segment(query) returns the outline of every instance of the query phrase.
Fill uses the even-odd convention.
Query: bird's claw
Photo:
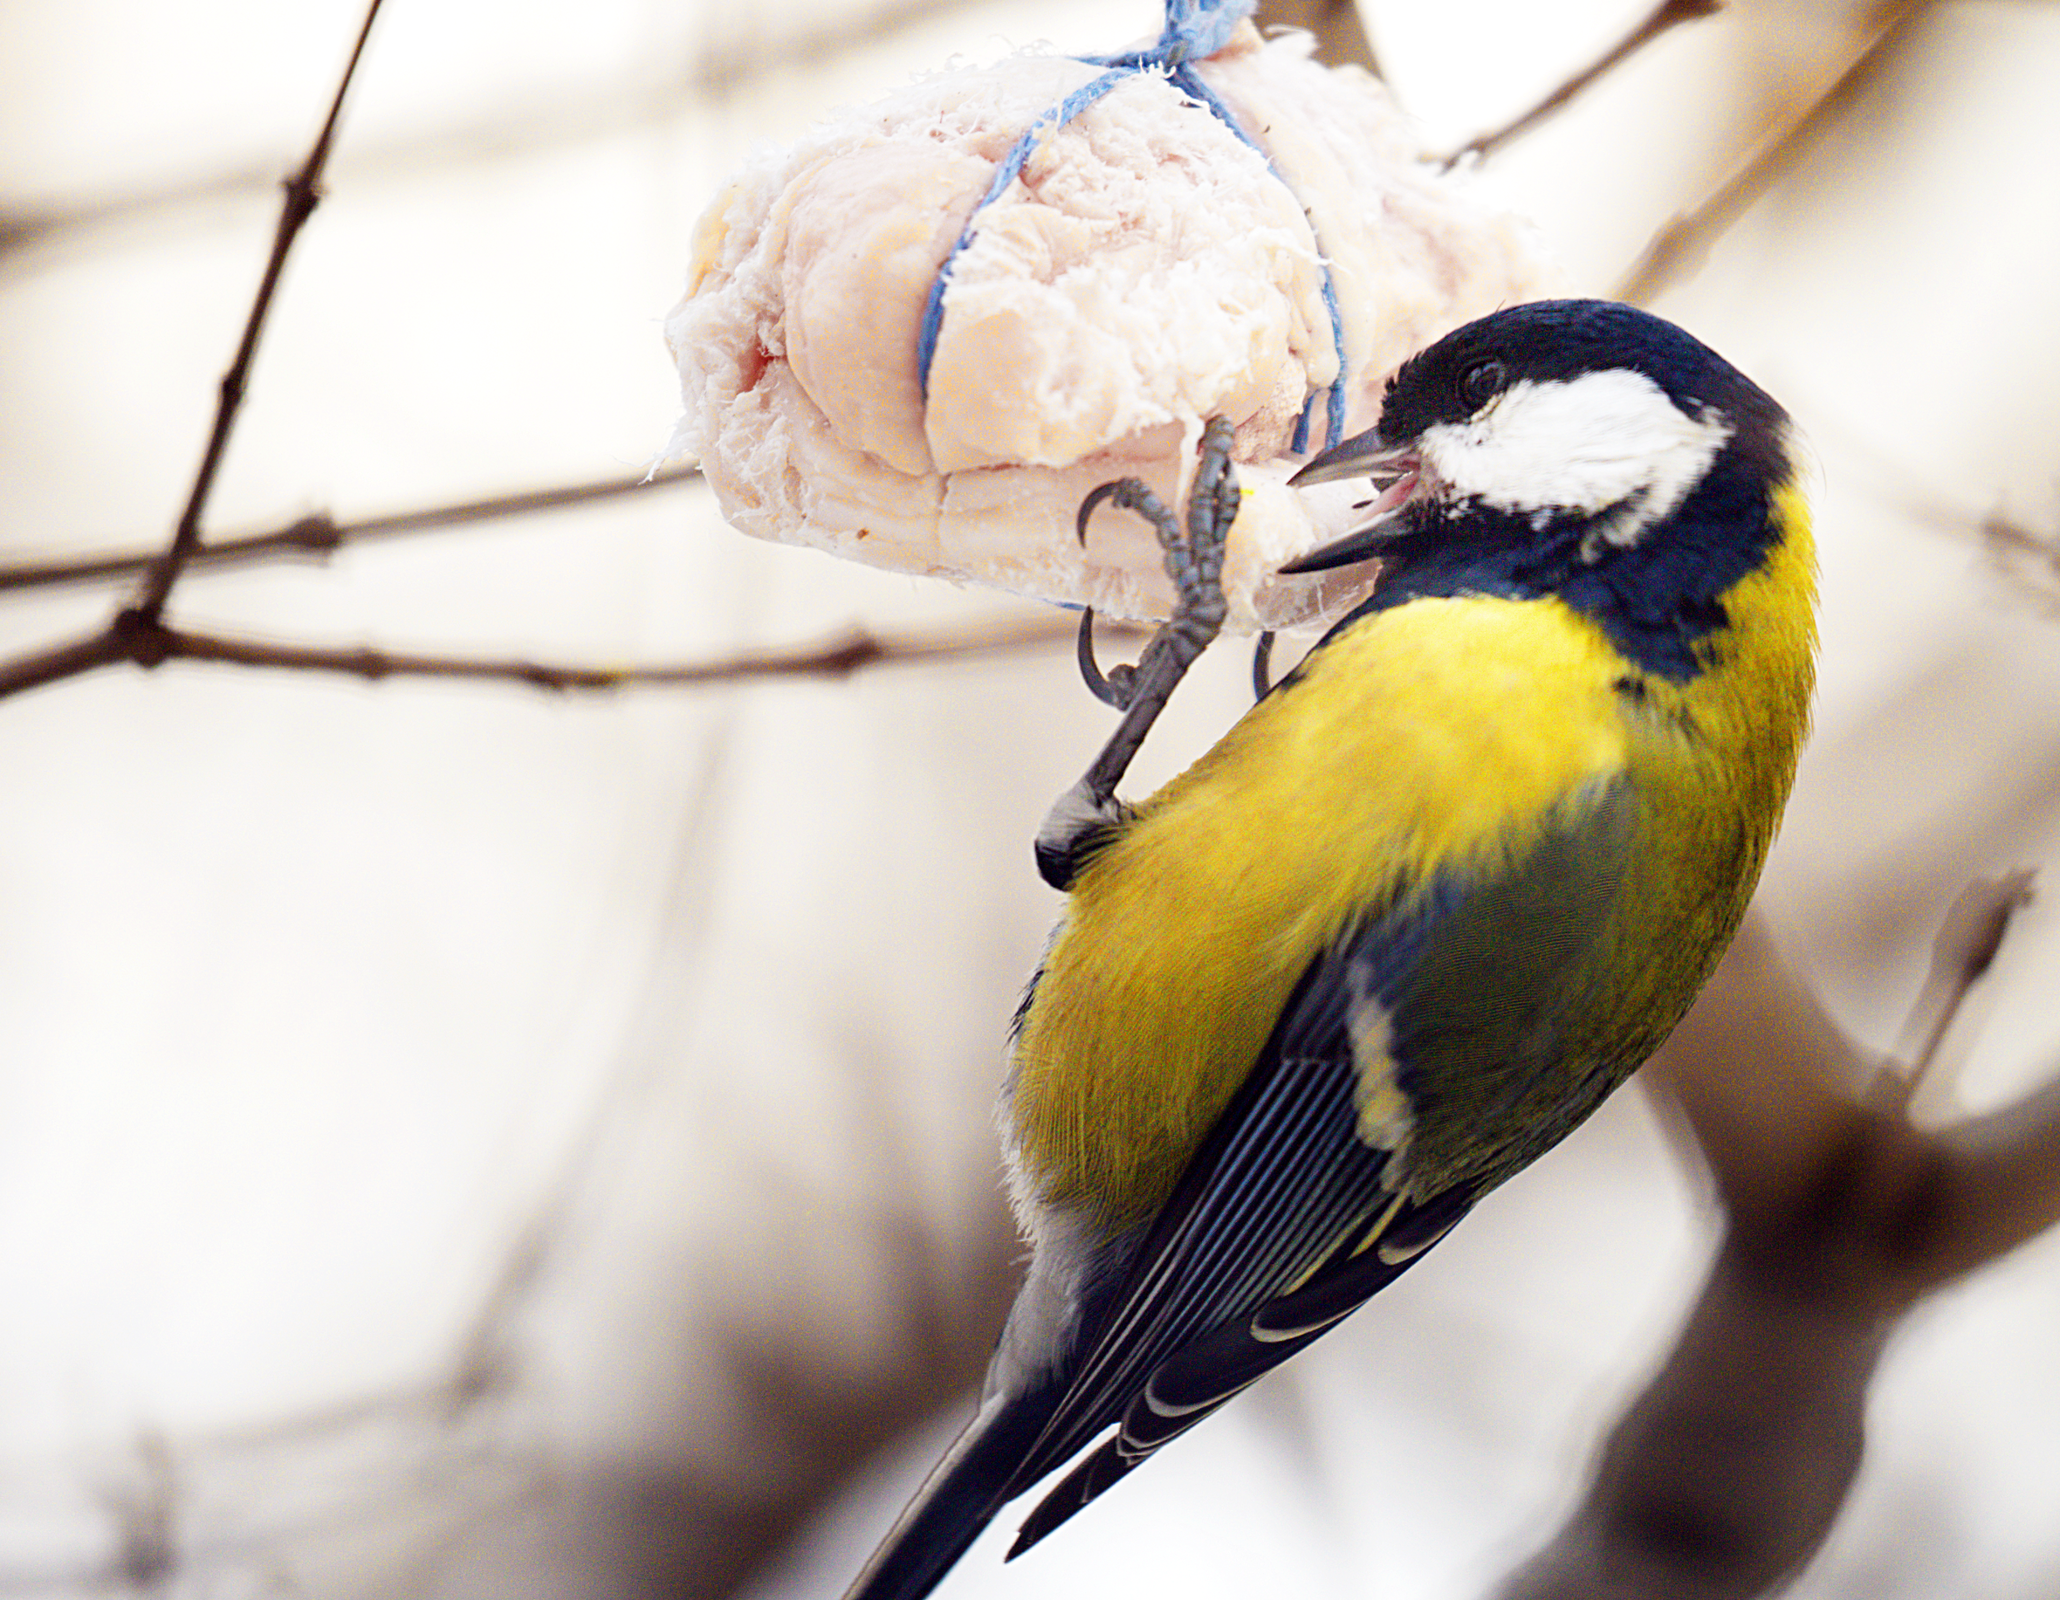
[[[1231,455],[1232,425],[1219,417],[1205,427],[1200,462],[1191,485],[1184,527],[1153,491],[1138,479],[1128,478],[1101,485],[1083,499],[1075,527],[1084,544],[1090,514],[1105,502],[1139,513],[1154,525],[1177,599],[1173,615],[1158,629],[1135,666],[1116,666],[1104,674],[1094,659],[1092,610],[1083,613],[1076,653],[1088,690],[1124,715],[1094,763],[1047,817],[1035,846],[1040,873],[1054,888],[1067,888],[1097,838],[1126,814],[1114,791],[1146,734],[1186,671],[1220,632],[1228,610],[1222,588],[1223,550],[1240,501]]]
[[[1118,710],[1128,709],[1136,697],[1147,666],[1157,658],[1175,659],[1174,682],[1220,632],[1228,610],[1222,587],[1223,555],[1241,498],[1230,453],[1235,430],[1225,418],[1214,418],[1205,427],[1198,467],[1190,486],[1184,527],[1149,485],[1134,477],[1104,483],[1084,497],[1076,516],[1076,533],[1084,546],[1091,514],[1105,503],[1136,512],[1153,525],[1177,599],[1173,614],[1155,635],[1136,667],[1117,666],[1104,674],[1096,663],[1092,639],[1093,611],[1084,612],[1076,651],[1083,679],[1092,694]]]
[[[1276,635],[1271,629],[1259,633],[1255,644],[1252,667],[1252,676],[1255,701],[1264,699],[1273,687],[1271,676],[1271,657]]]
[[[1083,610],[1076,642],[1076,660],[1084,682],[1097,699],[1117,710],[1125,709],[1135,693],[1136,668],[1121,663],[1111,668],[1105,676],[1099,667],[1095,655],[1093,637],[1094,611],[1090,607]]]

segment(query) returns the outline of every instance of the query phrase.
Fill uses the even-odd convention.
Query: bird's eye
[[[1498,360],[1489,359],[1475,363],[1462,374],[1459,386],[1461,396],[1470,408],[1477,410],[1502,389],[1506,383],[1508,375],[1506,366]]]

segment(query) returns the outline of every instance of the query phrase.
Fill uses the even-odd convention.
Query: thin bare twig
[[[376,682],[398,677],[461,679],[508,682],[556,692],[599,691],[739,682],[774,677],[843,677],[867,667],[1041,646],[1071,637],[1071,622],[1061,618],[1032,616],[1007,619],[980,630],[957,629],[940,635],[885,638],[862,629],[850,629],[820,643],[785,649],[756,649],[707,661],[620,667],[545,664],[530,661],[459,658],[361,648],[334,649],[278,644],[166,628],[167,659],[185,659],[241,666],[336,673]]]
[[[302,228],[320,200],[319,184],[333,143],[345,99],[383,0],[371,0],[322,128],[304,165],[288,182],[269,259],[245,326],[236,356],[222,380],[215,417],[192,488],[168,549],[151,567],[133,604],[133,613],[146,622],[156,623],[185,565],[201,542],[201,524],[220,464],[241,411],[255,354],[289,253]]]
[[[934,635],[881,636],[855,628],[817,645],[754,650],[700,662],[614,667],[552,664],[520,660],[456,657],[358,647],[307,646],[182,629],[123,610],[100,632],[0,667],[0,699],[107,667],[130,664],[150,669],[178,659],[264,669],[329,673],[377,682],[403,677],[512,683],[555,692],[610,692],[633,688],[743,682],[772,677],[845,676],[861,668],[1038,647],[1072,637],[1073,623],[1057,616],[1030,615]]]
[[[1468,157],[1485,159],[1564,109],[1594,84],[1676,26],[1718,14],[1724,0],[1661,0],[1660,4],[1609,51],[1590,66],[1567,79],[1533,107],[1500,128],[1476,137],[1444,159],[1447,169]]]
[[[130,658],[116,637],[120,622],[119,616],[94,633],[28,654],[0,665],[0,700],[84,675]]]
[[[651,475],[625,474],[547,489],[522,491],[339,523],[327,512],[312,513],[282,527],[262,532],[203,540],[188,556],[185,574],[275,559],[325,561],[346,544],[424,533],[546,511],[700,481],[698,469],[681,466]],[[0,566],[0,592],[124,580],[142,574],[159,558],[158,552],[122,552],[99,556]]]

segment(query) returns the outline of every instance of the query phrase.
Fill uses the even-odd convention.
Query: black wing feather
[[[1409,1223],[1423,1207],[1397,1198],[1385,1184],[1391,1155],[1358,1137],[1358,1076],[1348,1025],[1352,997],[1378,981],[1373,968],[1400,958],[1415,929],[1392,918],[1315,960],[1291,998],[1255,1073],[1234,1098],[1187,1170],[1098,1325],[1087,1332],[1064,1399],[1009,1487],[1018,1494],[1075,1455],[1112,1423],[1125,1425],[1111,1445],[1135,1461],[1205,1415],[1311,1339],[1254,1332],[1252,1320],[1286,1296],[1299,1305],[1352,1260],[1377,1218],[1390,1227]],[[1373,1276],[1361,1269],[1337,1278],[1357,1295],[1323,1320],[1328,1327],[1401,1269]],[[1180,1406],[1177,1429],[1151,1406]]]
[[[1097,1321],[1085,1329],[1064,1395],[1006,1491],[1013,1498],[1062,1465],[1114,1423],[1118,1430],[1056,1486],[1025,1521],[1012,1555],[1036,1542],[1152,1453],[1336,1324],[1404,1271],[1463,1216],[1482,1190],[1465,1180],[1424,1196],[1397,1193],[1389,1152],[1363,1139],[1360,1126],[1361,1063],[1355,1058],[1352,1017],[1369,998],[1391,1013],[1401,1084],[1410,1093],[1415,1050],[1431,1042],[1508,1052],[1520,1073],[1544,1067],[1554,1047],[1522,1019],[1575,1002],[1570,982],[1622,881],[1631,794],[1621,779],[1586,794],[1522,859],[1488,881],[1439,881],[1350,932],[1314,960],[1294,990],[1254,1070],[1203,1143]]]

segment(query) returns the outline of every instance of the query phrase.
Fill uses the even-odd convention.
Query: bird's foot
[[[1077,655],[1084,682],[1096,697],[1119,710],[1129,710],[1146,682],[1164,678],[1166,694],[1220,631],[1228,609],[1221,585],[1224,549],[1239,506],[1239,490],[1230,452],[1234,429],[1226,419],[1215,418],[1204,429],[1199,465],[1190,486],[1184,529],[1170,508],[1141,479],[1125,478],[1101,485],[1084,498],[1076,516],[1076,533],[1085,545],[1089,518],[1103,504],[1137,512],[1154,526],[1177,600],[1173,614],[1159,630],[1135,667],[1118,665],[1104,675],[1094,659],[1092,608],[1083,611]],[[1167,661],[1170,668],[1150,672],[1156,661]]]
[[[1082,501],[1075,527],[1084,544],[1089,516],[1105,502],[1139,513],[1154,525],[1177,599],[1173,615],[1158,629],[1135,666],[1116,666],[1104,674],[1094,660],[1092,610],[1083,613],[1078,649],[1079,668],[1090,692],[1125,714],[1107,744],[1082,779],[1055,804],[1039,831],[1035,851],[1041,875],[1056,888],[1067,888],[1094,845],[1128,814],[1113,793],[1152,724],[1191,665],[1219,634],[1228,610],[1222,587],[1223,552],[1241,500],[1230,452],[1234,429],[1226,419],[1215,418],[1205,426],[1199,464],[1190,486],[1184,524],[1140,479],[1128,478],[1101,485]]]

